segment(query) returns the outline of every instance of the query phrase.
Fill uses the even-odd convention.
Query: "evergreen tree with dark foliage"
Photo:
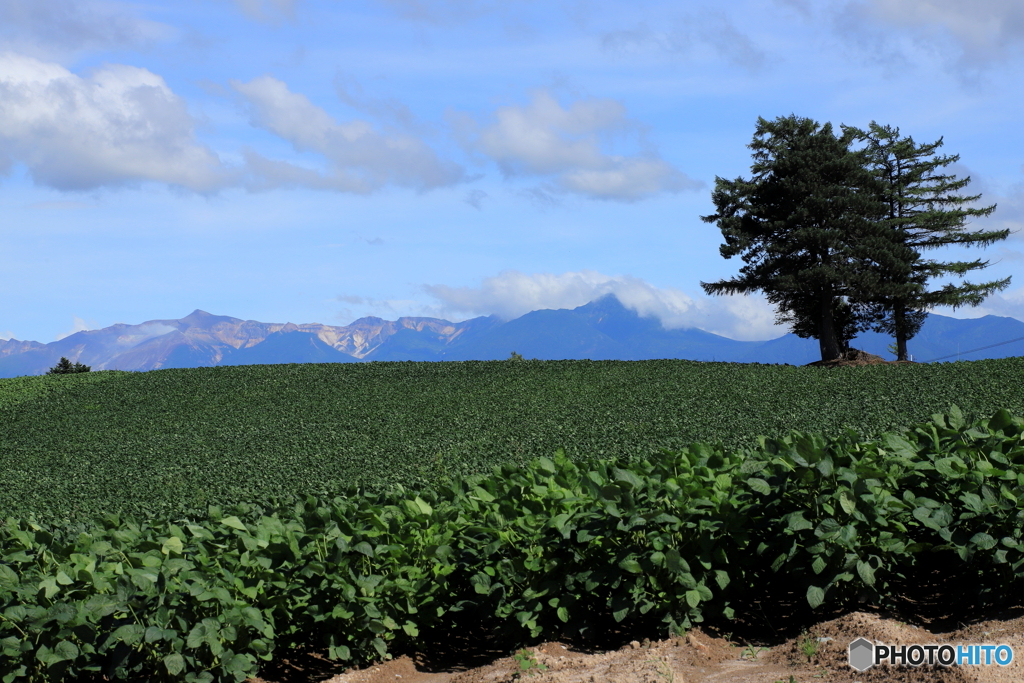
[[[959,160],[959,155],[937,155],[936,150],[943,145],[942,139],[930,144],[918,144],[910,137],[899,137],[899,129],[872,122],[867,131],[845,126],[843,131],[853,134],[855,140],[863,143],[868,162],[877,179],[886,212],[882,220],[899,248],[887,252],[888,258],[879,261],[873,271],[874,282],[870,293],[857,298],[855,304],[873,329],[895,336],[898,361],[907,359],[907,342],[921,329],[929,308],[939,305],[957,307],[979,305],[985,297],[1008,286],[1011,277],[981,284],[947,285],[938,290],[928,292],[926,285],[929,278],[953,275],[964,277],[968,272],[988,267],[988,261],[942,262],[921,259],[921,251],[949,245],[987,246],[1008,237],[1010,231],[969,231],[965,230],[968,218],[989,216],[995,209],[996,205],[980,208],[969,207],[982,195],[965,196],[958,194],[972,179],[941,173],[943,168]]]
[[[739,277],[701,285],[707,294],[731,294],[761,291],[776,308],[778,322],[789,323],[794,334],[818,339],[822,361],[840,358],[854,335],[864,326],[848,299],[865,291],[878,276],[872,273],[874,250],[891,239],[884,234],[885,207],[881,204],[877,181],[865,162],[865,154],[851,149],[854,133],[834,134],[831,126],[793,115],[770,121],[760,118],[750,147],[753,151],[752,178],[717,179],[712,199],[718,211],[701,219],[718,225],[725,240],[719,251],[726,259],[739,255],[744,262]]]
[[[81,373],[91,371],[91,367],[77,362],[73,364],[65,357],[61,357],[60,361],[53,367],[47,371],[46,375],[68,374]]]

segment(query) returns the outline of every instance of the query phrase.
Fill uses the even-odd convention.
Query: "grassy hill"
[[[118,511],[147,516],[193,514],[214,503],[266,502],[279,495],[326,494],[351,483],[373,488],[400,484],[415,486],[458,472],[483,471],[500,462],[521,463],[563,447],[570,457],[595,455],[646,458],[695,442],[718,442],[737,447],[751,446],[759,435],[778,436],[793,428],[832,435],[850,427],[866,438],[907,426],[958,404],[969,421],[1001,408],[1024,415],[1024,358],[972,362],[836,369],[679,361],[513,361],[430,363],[319,364],[199,368],[135,373],[107,372],[0,380],[0,516],[25,515],[69,521],[87,514]]]

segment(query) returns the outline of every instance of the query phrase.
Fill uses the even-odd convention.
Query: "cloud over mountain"
[[[774,338],[785,334],[787,330],[774,324],[774,311],[761,296],[709,297],[701,295],[693,296],[674,288],[659,288],[630,275],[610,276],[590,270],[558,274],[544,273],[530,274],[509,270],[483,280],[480,287],[452,287],[444,285],[426,285],[425,291],[441,302],[440,312],[480,315],[494,314],[506,320],[515,318],[534,310],[574,308],[613,293],[624,306],[644,317],[657,317],[666,329],[688,328],[693,327],[738,340],[758,340]]]

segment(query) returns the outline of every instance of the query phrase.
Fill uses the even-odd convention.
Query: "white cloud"
[[[136,16],[137,8],[118,2],[96,2],[89,0],[0,0],[0,50],[9,50],[45,59],[65,57],[83,50],[127,47],[138,48],[172,37],[176,32],[169,26]]]
[[[122,65],[107,65],[82,78],[59,65],[11,53],[1,53],[0,58],[0,170],[17,162],[25,165],[36,182],[62,190],[86,190],[142,181],[155,181],[203,192],[218,189],[228,180],[216,154],[195,140],[192,120],[182,99],[172,92],[161,77],[145,69]]]
[[[761,296],[729,296],[721,297],[693,296],[674,288],[657,288],[641,279],[631,276],[610,276],[589,270],[559,274],[542,273],[530,274],[510,270],[484,279],[480,287],[451,287],[443,285],[426,285],[424,290],[441,303],[436,314],[497,315],[505,320],[515,318],[534,310],[573,308],[583,305],[608,294],[613,294],[628,308],[645,317],[657,317],[666,329],[697,328],[737,340],[762,340],[782,336],[788,329],[774,325],[775,312]]]
[[[957,59],[963,64],[976,67],[1021,53],[1024,42],[1024,4],[1015,0],[974,0],[970,3],[959,0],[855,0],[847,4],[841,16],[844,23],[863,30],[867,24],[883,29],[891,29],[921,43],[931,45],[934,50],[948,58],[951,45],[958,52]]]
[[[685,16],[658,30],[651,29],[646,22],[641,22],[632,27],[608,32],[602,36],[602,45],[606,50],[614,52],[639,52],[653,50],[674,55],[689,56],[700,47],[710,48],[712,54],[730,63],[755,71],[763,67],[767,59],[765,52],[748,36],[741,32],[726,14],[714,11],[703,11],[697,14]]]
[[[78,332],[85,331],[92,329],[87,322],[78,316],[74,316],[72,328],[67,332],[59,334],[55,337],[55,341],[58,341]]]
[[[663,191],[677,191],[681,189],[701,187],[701,184],[684,177],[669,164],[657,158],[634,158],[618,158],[606,168],[583,168],[565,172],[560,179],[561,185],[568,190],[581,194],[594,197],[629,201],[651,196]]]
[[[231,81],[232,87],[244,97],[249,104],[252,124],[269,131],[288,141],[300,152],[313,152],[326,158],[332,167],[326,174],[287,162],[268,160],[251,151],[248,155],[249,168],[259,178],[253,185],[259,190],[288,184],[314,188],[366,193],[390,184],[425,190],[457,183],[463,179],[463,169],[454,163],[442,161],[432,149],[417,138],[406,135],[383,135],[366,121],[356,120],[340,123],[301,94],[290,91],[285,83],[270,76],[264,76],[246,83]]]
[[[626,117],[625,107],[619,102],[607,99],[579,100],[564,108],[549,92],[541,90],[534,93],[530,105],[501,107],[495,111],[492,123],[481,128],[474,120],[464,116],[456,120],[456,127],[468,148],[493,160],[507,177],[526,175],[552,178],[551,190],[576,193],[590,198],[626,201],[635,201],[663,192],[675,192],[702,187],[702,183],[693,180],[657,156],[653,151],[628,156],[606,153],[601,143],[615,134],[626,136],[638,127]]]

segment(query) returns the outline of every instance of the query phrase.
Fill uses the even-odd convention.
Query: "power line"
[[[962,351],[937,358],[932,359],[924,362],[933,362],[946,359],[955,356],[972,353],[978,351],[984,350],[1011,343],[1024,340],[1024,336],[1019,338],[1013,339],[966,351]]]

